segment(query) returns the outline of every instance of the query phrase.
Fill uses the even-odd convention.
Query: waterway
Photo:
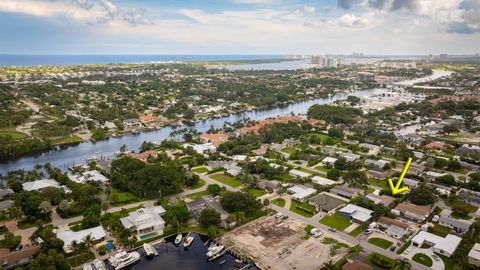
[[[15,160],[4,161],[0,161],[0,173],[4,174],[10,170],[19,169],[31,170],[36,164],[44,164],[49,162],[54,166],[64,170],[68,167],[74,164],[85,164],[88,158],[94,156],[103,158],[114,156],[119,150],[122,145],[126,145],[128,150],[138,150],[143,141],[159,142],[165,139],[168,139],[171,132],[177,129],[190,128],[200,132],[205,132],[213,126],[215,128],[223,128],[224,123],[229,122],[230,124],[243,119],[247,119],[258,121],[268,118],[291,114],[305,114],[310,106],[317,104],[330,104],[340,99],[344,99],[349,95],[367,99],[380,94],[386,93],[391,90],[383,88],[373,88],[375,89],[360,90],[349,93],[342,93],[326,98],[318,98],[263,110],[249,111],[197,122],[192,126],[166,127],[151,131],[146,131],[139,134],[130,134],[120,137],[112,137],[101,141],[95,142],[88,141],[76,145],[64,146],[50,151],[28,156],[25,156]],[[434,70],[432,75],[428,76],[429,79],[450,75],[452,71],[444,71]]]
[[[189,248],[178,247],[173,244],[171,239],[167,239],[166,243],[153,246],[158,250],[159,255],[151,259],[146,258],[143,254],[143,247],[138,250],[142,255],[140,262],[134,265],[131,269],[134,270],[155,270],[160,269],[177,270],[207,270],[230,269],[240,269],[245,264],[234,261],[237,259],[228,253],[211,262],[208,262],[206,256],[207,248],[204,244],[209,238],[195,234],[195,240]],[[226,261],[220,265],[219,263],[223,261]]]

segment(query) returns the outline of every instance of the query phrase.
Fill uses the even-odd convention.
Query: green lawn
[[[298,170],[311,174],[315,175],[318,174],[314,171],[304,168],[299,168]]]
[[[386,180],[382,180],[368,179],[368,184],[378,187],[382,189],[389,189],[389,186],[387,181]]]
[[[285,147],[287,148],[283,148],[281,151],[290,155],[294,153],[297,149],[292,147]]]
[[[222,173],[223,174],[214,174],[210,176],[212,178],[224,184],[228,185],[232,187],[238,187],[242,185],[242,183],[238,180],[230,176],[226,175]]]
[[[205,190],[195,193],[187,195],[187,197],[193,200],[194,200],[198,199],[202,197],[211,194],[207,191],[209,190]]]
[[[371,253],[365,259],[367,263],[377,268],[374,269],[394,269],[398,262],[390,258],[377,253]]]
[[[310,217],[314,216],[317,212],[316,207],[307,203],[303,203],[298,201],[292,200],[289,210],[302,216],[306,217]]]
[[[429,232],[436,235],[441,237],[445,237],[446,235],[450,233],[451,229],[445,226],[440,225],[438,224],[434,224],[432,228],[431,225],[428,229],[428,233]]]
[[[455,265],[455,263],[452,259],[442,255],[438,255],[442,260],[445,266],[444,270],[453,270]]]
[[[368,243],[372,244],[384,249],[388,249],[393,243],[389,241],[382,238],[370,238],[369,240],[368,238]]]
[[[326,173],[328,173],[331,169],[326,168],[322,166],[317,166],[313,168],[319,171],[322,171]]]
[[[7,136],[7,135],[11,136],[14,140],[22,139],[28,137],[26,134],[19,132],[15,131],[15,129],[3,128],[4,129],[0,129],[0,137],[3,136]]]
[[[332,227],[340,231],[342,231],[349,227],[352,223],[349,219],[343,216],[338,212],[335,212],[334,214],[327,216],[326,216],[319,221],[320,223],[330,227]]]
[[[193,172],[198,173],[204,173],[208,172],[208,169],[204,167],[199,167],[192,169]]]
[[[28,229],[34,227],[35,227],[35,223],[31,223],[23,221],[20,221],[18,224],[18,228],[23,229],[21,230]]]
[[[72,267],[76,267],[81,265],[84,263],[91,261],[95,259],[95,254],[89,251],[78,255],[77,255],[67,258],[68,261]]]
[[[140,201],[140,198],[128,192],[123,192],[114,188],[112,188],[111,192],[108,197],[108,199],[113,206],[120,206]]]
[[[358,226],[358,227],[354,229],[354,230],[349,233],[350,235],[355,237],[362,233],[364,230],[362,226]]]
[[[188,189],[194,190],[202,187],[205,185],[205,180],[201,179],[199,179],[199,181],[193,186]]]
[[[433,262],[431,258],[425,254],[421,253],[416,253],[412,258],[412,260],[428,267],[431,267],[433,264]]]
[[[242,191],[250,194],[256,197],[260,197],[268,193],[267,192],[267,191],[263,189],[252,188],[246,187],[247,188],[243,188]]]
[[[280,207],[284,207],[286,203],[285,199],[281,198],[277,198],[273,200],[272,199],[272,204],[274,204]]]
[[[68,137],[64,137],[52,140],[52,144],[55,145],[68,144],[72,143],[76,143],[83,142],[83,139],[77,136],[66,136]]]

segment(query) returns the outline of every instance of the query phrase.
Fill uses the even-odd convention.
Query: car
[[[23,245],[21,244],[19,244],[15,246],[13,250],[15,251],[19,251],[19,250],[23,249]]]
[[[405,255],[409,253],[410,251],[411,250],[407,249],[403,252],[404,255],[405,253]]]
[[[332,232],[336,232],[337,230],[335,228],[331,227],[329,227],[329,230]]]
[[[391,250],[392,252],[396,250],[396,246],[391,246],[390,248],[390,252]]]
[[[364,234],[367,235],[373,233],[373,229],[368,229],[364,231]]]
[[[434,254],[433,256],[432,254],[432,258],[436,261],[439,261],[440,260],[439,256],[438,256]]]

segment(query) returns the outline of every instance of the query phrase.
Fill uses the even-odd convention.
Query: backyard
[[[316,208],[312,205],[305,203],[293,200],[292,201],[289,210],[295,213],[308,218],[314,216],[317,212]]]
[[[349,227],[352,224],[349,219],[343,216],[338,212],[335,212],[334,214],[326,216],[319,221],[320,223],[325,225],[336,229],[340,231],[342,231]]]
[[[242,185],[242,183],[238,180],[233,177],[226,175],[222,173],[223,174],[214,174],[210,176],[212,178],[226,185],[233,187],[238,187]]]
[[[118,190],[114,188],[112,188],[110,193],[108,197],[108,199],[113,206],[120,206],[140,201],[140,198],[128,192],[123,192]]]

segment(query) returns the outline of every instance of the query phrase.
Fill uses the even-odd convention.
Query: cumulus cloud
[[[464,0],[459,4],[460,16],[461,18],[457,21],[450,24],[448,30],[449,32],[454,33],[467,34],[471,34],[480,32],[480,1],[476,0]]]
[[[109,0],[2,0],[0,3],[0,11],[12,13],[20,13],[44,17],[65,17],[86,23],[87,25],[104,24],[114,21],[122,21],[131,25],[148,24],[153,23],[145,17],[145,11],[137,8],[123,9]]]
[[[315,13],[315,7],[313,6],[308,5],[304,5],[304,6],[303,8],[306,13]]]
[[[346,14],[335,20],[333,22],[340,26],[346,27],[357,28],[368,26],[370,19],[366,17],[355,16],[357,15],[350,13]]]

